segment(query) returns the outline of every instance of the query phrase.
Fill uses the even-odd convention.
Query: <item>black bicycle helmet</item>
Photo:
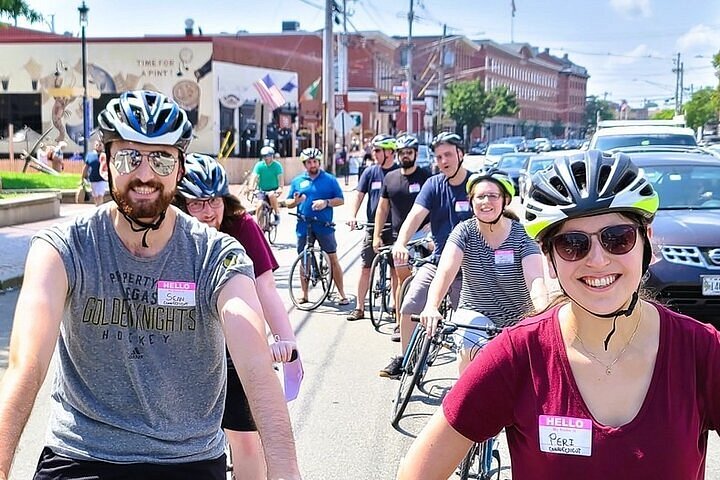
[[[594,149],[571,156],[558,157],[550,167],[540,171],[533,175],[526,205],[525,228],[530,237],[540,240],[551,229],[567,219],[613,212],[623,212],[636,214],[650,222],[659,206],[659,198],[651,184],[640,172],[629,156],[622,153],[609,154]]]
[[[450,132],[441,132],[432,140],[431,145],[431,149],[434,150],[440,144],[449,144],[454,146],[464,151],[464,144],[462,138],[458,135],[454,133]]]
[[[186,156],[185,163],[185,173],[178,186],[178,192],[184,197],[188,199],[199,199],[219,197],[224,197],[230,194],[226,172],[222,165],[213,158],[207,155],[196,153],[191,153]]]
[[[120,140],[132,141],[146,144],[174,146],[185,152],[192,138],[192,126],[184,110],[176,103],[161,93],[143,90],[123,92],[118,98],[110,100],[105,108],[98,116],[98,122],[104,143]]]
[[[396,146],[397,150],[406,149],[413,149],[417,151],[419,148],[419,143],[418,139],[414,136],[409,134],[405,134],[400,136],[396,139]]]

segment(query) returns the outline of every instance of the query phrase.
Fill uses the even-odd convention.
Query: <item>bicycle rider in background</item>
[[[381,247],[391,245],[398,236],[404,219],[408,217],[416,198],[427,179],[431,176],[430,172],[416,165],[417,154],[419,147],[418,139],[408,133],[397,138],[396,145],[400,168],[389,173],[385,176],[374,220],[375,226],[373,233],[373,250],[377,253]],[[403,282],[412,272],[407,265],[399,266],[393,265],[391,270],[393,278],[393,295],[396,312],[396,321],[399,322],[400,311],[400,289]],[[392,242],[388,243],[381,237],[380,233],[389,216],[392,224]],[[399,324],[396,332],[390,337],[394,341],[400,341]]]
[[[282,300],[276,287],[273,273],[278,267],[278,263],[260,228],[252,216],[248,214],[238,198],[230,193],[226,172],[220,163],[210,156],[192,153],[185,158],[185,174],[180,183],[174,200],[174,204],[207,225],[228,234],[239,241],[252,261],[258,295],[265,319],[275,340],[270,345],[273,361],[277,363],[289,362],[293,351],[297,349],[295,336]],[[246,395],[230,356],[227,354],[228,375],[225,407],[222,424],[232,451],[233,469],[237,478],[259,480],[266,478],[266,469],[260,439]],[[294,370],[303,372],[299,358]],[[283,371],[288,374],[287,368]]]
[[[393,136],[380,134],[374,137],[371,142],[375,164],[363,171],[357,186],[351,209],[351,217],[346,223],[352,230],[357,227],[357,215],[365,195],[368,195],[366,211],[368,225],[366,229],[362,247],[361,256],[362,263],[359,280],[357,286],[356,307],[346,318],[351,321],[358,320],[364,318],[364,306],[370,282],[370,268],[375,257],[375,253],[372,247],[374,226],[375,215],[379,200],[384,178],[386,174],[398,168],[394,161],[396,146],[396,140]],[[391,229],[382,225],[380,235],[389,246],[393,241]]]
[[[540,311],[547,303],[542,257],[538,245],[528,236],[516,215],[507,209],[515,193],[514,184],[507,174],[494,168],[490,168],[471,175],[466,186],[474,216],[458,224],[450,234],[440,259],[436,273],[430,285],[425,306],[420,316],[420,322],[426,327],[428,336],[433,335],[442,316],[438,310],[452,280],[461,270],[462,282],[458,308],[452,319],[460,323],[504,327],[514,324],[534,309]],[[485,343],[486,336],[481,332],[468,329],[459,329],[456,333],[461,346],[458,368],[461,374],[475,353],[477,348]]]
[[[274,217],[273,221],[277,225],[280,219],[278,205],[278,198],[282,194],[283,180],[283,169],[282,165],[275,157],[275,152],[272,146],[263,146],[260,152],[261,159],[256,164],[253,169],[252,188],[264,193],[272,209]],[[255,211],[259,212],[263,201],[263,197],[257,197],[255,203]]]
[[[293,179],[284,205],[289,208],[297,207],[297,213],[308,219],[316,220],[312,225],[313,241],[317,240],[321,249],[328,254],[331,264],[333,280],[338,290],[339,297],[338,305],[348,305],[349,301],[345,294],[343,283],[343,272],[337,256],[337,246],[334,227],[324,224],[333,222],[333,208],[344,204],[343,192],[336,178],[322,169],[323,154],[319,149],[310,147],[301,151],[300,158],[306,170]],[[296,228],[298,254],[302,252],[305,247],[308,228],[307,222],[298,216]]]
[[[430,177],[422,187],[408,216],[403,223],[398,237],[392,249],[395,265],[407,265],[409,255],[407,243],[429,215],[431,232],[435,246],[432,259],[436,261],[440,256],[451,231],[458,223],[471,217],[472,213],[468,200],[465,186],[471,173],[463,167],[464,143],[459,135],[448,132],[442,132],[433,139],[431,146],[441,173]],[[426,302],[428,288],[435,274],[436,268],[435,262],[422,264],[414,276],[401,306],[400,325],[402,354],[392,359],[389,365],[379,372],[379,376],[396,378],[401,374],[403,356],[415,327],[409,316],[420,314]],[[449,291],[454,309],[458,304],[459,292],[461,283],[459,278],[454,278]]]

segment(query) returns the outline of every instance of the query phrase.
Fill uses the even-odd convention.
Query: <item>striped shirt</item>
[[[447,239],[463,251],[463,257],[461,265],[462,279],[459,307],[481,313],[489,318],[497,325],[502,327],[514,324],[525,316],[533,307],[529,291],[524,278],[522,262],[525,257],[540,253],[539,245],[529,238],[521,224],[513,220],[509,235],[498,248],[494,249],[487,244],[478,227],[477,221],[474,217],[458,224]]]

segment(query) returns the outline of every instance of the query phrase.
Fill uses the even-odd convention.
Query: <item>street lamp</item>
[[[81,28],[82,67],[83,91],[83,160],[87,159],[88,148],[89,126],[89,113],[88,94],[87,61],[86,29],[88,18],[88,13],[89,9],[83,0],[82,5],[78,7],[79,16]]]

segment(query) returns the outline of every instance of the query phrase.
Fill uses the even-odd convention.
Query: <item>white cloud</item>
[[[610,0],[610,4],[616,11],[634,17],[648,17],[651,15],[650,0]]]
[[[714,50],[720,43],[720,29],[714,29],[703,24],[699,24],[694,26],[687,32],[677,39],[676,46],[680,51],[697,50],[705,51],[709,48]]]

